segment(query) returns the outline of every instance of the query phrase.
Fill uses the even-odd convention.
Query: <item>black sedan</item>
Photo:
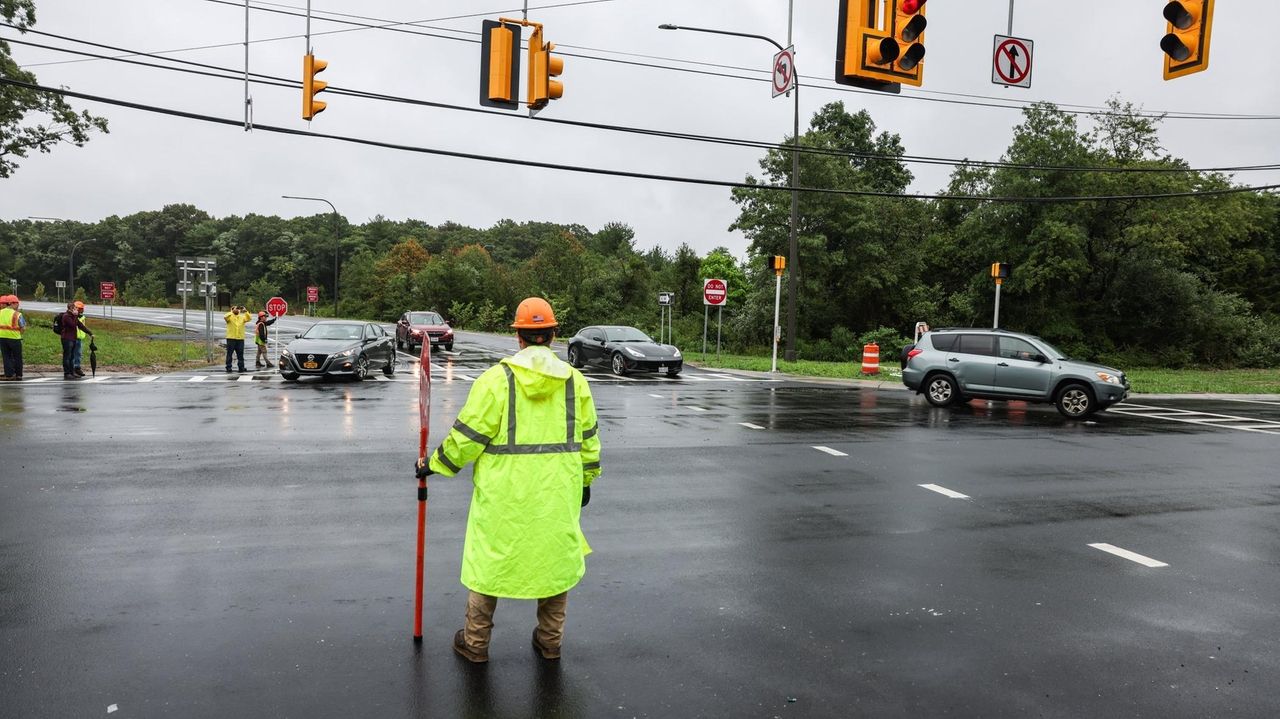
[[[372,368],[380,368],[387,377],[395,373],[396,354],[393,344],[393,336],[380,327],[370,323],[349,321],[322,321],[313,325],[286,346],[281,352],[279,366],[281,377],[292,382],[302,376],[348,376],[360,380],[365,379]]]
[[[681,372],[683,362],[680,350],[673,345],[659,344],[637,328],[626,326],[589,326],[579,331],[568,343],[567,358],[569,363],[577,369],[588,363],[606,364],[614,374],[621,376],[631,371],[665,372],[669,377],[675,377]]]

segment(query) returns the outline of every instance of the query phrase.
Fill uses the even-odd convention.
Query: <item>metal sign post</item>
[[[659,344],[665,343],[672,344],[669,329],[673,313],[672,309],[673,297],[673,292],[658,292],[658,303],[660,306],[660,331]],[[664,332],[666,332],[666,336],[664,339]]]

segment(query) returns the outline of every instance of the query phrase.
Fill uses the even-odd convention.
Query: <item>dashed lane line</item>
[[[970,499],[970,496],[940,486],[935,484],[920,484],[919,487],[935,492],[954,499]]]
[[[833,456],[840,456],[838,457],[848,456],[847,454],[831,448],[824,446],[812,446],[813,449],[826,453]]]
[[[739,425],[753,430],[762,430],[766,428],[752,423],[746,422],[740,422]]]
[[[664,397],[663,395],[650,393],[649,396],[653,398],[663,399]]]
[[[1093,543],[1088,546],[1152,568],[1157,568],[1170,566],[1168,564],[1107,543]]]
[[[688,409],[699,412],[706,412],[710,410],[699,406],[687,405]]]

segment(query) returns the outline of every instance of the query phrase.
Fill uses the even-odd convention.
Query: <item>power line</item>
[[[255,130],[280,134],[334,140],[353,144],[492,163],[587,174],[720,187],[791,192],[794,188],[787,186],[648,173],[518,159],[409,145],[363,138],[255,124]],[[795,191],[839,196],[926,200],[960,201],[985,203],[1058,204],[1083,202],[1122,201],[1209,197],[1276,190],[1280,184],[1259,186],[1237,186],[1223,189],[1135,195],[1032,197],[976,196],[917,193],[899,193],[796,186]],[[0,76],[0,84],[159,114],[240,128],[244,121],[166,108],[18,81]]]
[[[1280,163],[1203,168],[1160,166],[1059,166],[912,155],[893,155],[801,146],[802,154],[905,163],[1053,172],[1144,173],[1174,173],[1270,171],[1280,169]],[[124,56],[114,57],[14,39],[7,40],[12,43],[159,69],[172,70],[223,79],[243,81],[243,73],[238,70],[182,59],[157,57],[153,54],[40,31],[31,30],[35,34],[124,53],[130,57],[151,57],[164,61],[215,71],[206,72],[130,60]],[[546,117],[540,117],[536,121],[568,126],[768,150],[779,149],[780,145],[772,142],[649,129]],[[519,119],[525,119],[520,116],[469,107],[330,86],[326,91],[339,95]],[[300,82],[291,79],[250,72],[253,83],[298,89]]]

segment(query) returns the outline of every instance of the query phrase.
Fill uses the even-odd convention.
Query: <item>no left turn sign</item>
[[[996,84],[1026,88],[1031,87],[1031,78],[1033,47],[1033,41],[1029,39],[997,35],[994,38],[992,82]]]
[[[773,61],[772,88],[774,97],[790,92],[795,87],[796,77],[794,62],[794,47],[789,47],[775,55]]]

